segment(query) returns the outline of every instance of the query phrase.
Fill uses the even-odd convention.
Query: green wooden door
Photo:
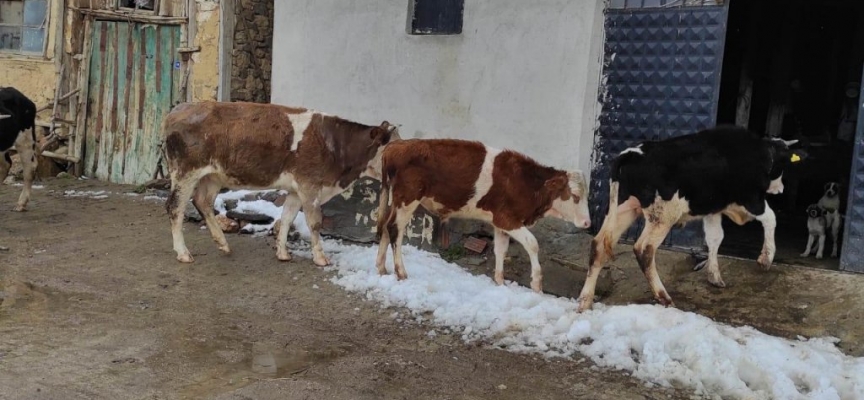
[[[155,170],[159,155],[162,119],[178,96],[179,59],[176,50],[180,43],[180,27],[129,22],[95,21],[92,34],[92,55],[90,60],[89,89],[84,156],[85,174],[98,179],[117,183],[140,184],[150,179]]]

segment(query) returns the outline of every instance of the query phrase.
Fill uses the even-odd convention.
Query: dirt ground
[[[457,336],[426,337],[429,326],[404,325],[391,318],[390,313],[329,283],[331,274],[300,258],[286,264],[276,261],[273,239],[230,234],[233,255],[221,256],[206,233],[187,223],[186,238],[197,262],[190,266],[176,263],[162,202],[126,195],[134,188],[87,181],[54,179],[40,182],[27,213],[10,212],[21,188],[0,185],[0,245],[9,249],[0,251],[0,399],[484,399],[690,399],[690,390],[651,388],[621,372],[592,368],[590,361],[550,361],[462,343]],[[864,276],[781,266],[764,273],[751,261],[721,260],[728,289],[714,289],[707,284],[704,273],[691,273],[692,262],[683,254],[663,253],[660,261],[664,280],[679,308],[695,311],[735,325],[748,324],[775,335],[833,335],[842,339],[840,346],[849,354],[864,355],[862,308]],[[554,231],[539,240],[544,256],[545,289],[552,294],[575,296],[581,287],[588,235],[573,236]],[[620,257],[610,269],[601,301],[613,304],[650,301],[648,289],[626,246],[619,246]],[[526,283],[529,275],[526,257],[519,246],[511,246],[512,257],[505,268],[508,277]],[[63,197],[63,190],[108,190],[108,198]],[[492,260],[466,258],[474,272],[492,274]]]

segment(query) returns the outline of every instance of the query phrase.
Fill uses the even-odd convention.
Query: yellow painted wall
[[[197,13],[193,14],[197,25],[193,46],[200,46],[201,51],[192,54],[192,58],[189,90],[192,96],[192,101],[215,101],[218,95],[219,75],[219,58],[220,14],[219,2],[211,0],[196,0]]]
[[[12,86],[19,90],[27,96],[39,107],[46,104],[53,99],[56,82],[56,70],[54,62],[56,33],[58,24],[63,22],[63,0],[52,0],[49,18],[49,25],[46,33],[47,49],[44,57],[23,56],[11,54],[0,53],[0,87]]]

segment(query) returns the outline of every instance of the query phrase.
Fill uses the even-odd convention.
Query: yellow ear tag
[[[793,163],[798,162],[801,160],[800,156],[799,156],[796,154],[792,154],[791,158],[791,162]]]

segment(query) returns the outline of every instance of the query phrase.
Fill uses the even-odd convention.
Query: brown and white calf
[[[215,197],[222,188],[267,189],[282,189],[289,192],[281,218],[282,227],[289,227],[302,207],[310,230],[314,262],[321,266],[329,264],[320,244],[322,217],[320,206],[349,187],[361,176],[379,177],[381,152],[385,145],[399,137],[397,128],[385,121],[378,126],[365,125],[304,108],[292,108],[269,104],[204,102],[178,104],[166,117],[164,123],[164,155],[170,175],[172,188],[166,207],[171,220],[174,246],[179,262],[193,262],[193,258],[185,244],[182,229],[185,208],[190,197],[204,219],[218,248],[225,253],[231,253],[226,239],[215,219],[213,211]],[[287,228],[279,230],[277,254],[278,260],[287,261],[292,258],[287,248]]]
[[[9,153],[13,147],[17,152],[23,168],[24,184],[14,211],[25,211],[31,194],[31,190],[37,164],[36,136],[35,127],[36,106],[31,100],[15,88],[3,86],[0,90],[0,184],[5,180],[11,167],[11,159]]]
[[[741,225],[756,219],[762,224],[764,232],[763,248],[757,262],[764,268],[770,268],[776,251],[774,236],[776,217],[766,201],[766,195],[783,193],[782,175],[789,165],[802,159],[805,153],[789,148],[794,142],[759,137],[743,128],[723,126],[661,141],[646,142],[623,151],[614,162],[610,171],[610,206],[602,226],[592,243],[589,271],[579,299],[580,311],[592,308],[597,278],[606,261],[613,256],[612,249],[626,230],[641,216],[645,216],[645,226],[633,249],[638,263],[650,285],[655,299],[663,305],[672,306],[673,302],[658,275],[655,260],[655,252],[673,227],[693,220],[702,219],[709,252],[707,261],[710,283],[721,288],[725,286],[719,271],[718,250],[723,238],[722,215]]]
[[[503,261],[511,237],[521,244],[529,254],[532,270],[531,288],[538,293],[542,290],[542,274],[538,259],[539,244],[528,228],[542,217],[551,216],[569,221],[581,228],[588,228],[590,224],[585,180],[581,171],[567,172],[544,166],[515,151],[493,149],[478,142],[450,139],[412,139],[392,143],[384,151],[382,157],[382,184],[378,217],[378,232],[380,240],[376,264],[379,274],[387,274],[385,266],[388,244],[392,246],[396,276],[400,280],[407,278],[401,248],[406,228],[418,206],[442,217],[474,219],[491,223],[494,228],[495,282],[503,284]]]

